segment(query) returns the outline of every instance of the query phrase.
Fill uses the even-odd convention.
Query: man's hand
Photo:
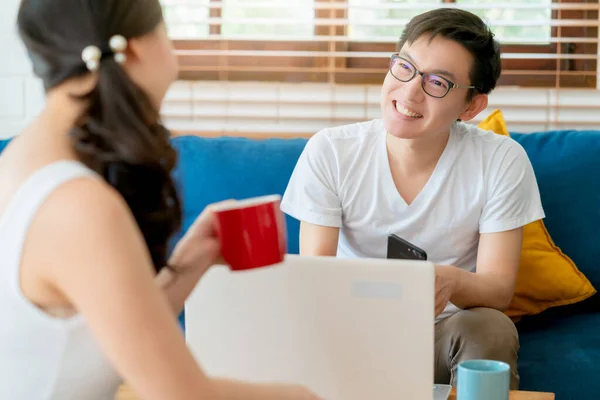
[[[513,296],[520,259],[522,238],[522,227],[509,231],[487,234],[482,234],[479,241],[476,272],[470,272],[454,266],[444,265],[436,265],[436,283],[435,316],[440,315],[449,300],[460,309],[476,307],[486,307],[503,311],[508,307]]]
[[[456,267],[447,265],[435,265],[435,317],[439,316],[442,313],[450,299],[455,293],[457,285],[457,280]]]
[[[478,248],[476,272],[471,272],[455,267],[436,268],[436,275],[453,275],[454,286],[450,301],[460,309],[465,309],[475,307],[486,307],[504,311],[509,306],[514,293],[521,252],[522,228],[509,231],[481,235]],[[446,279],[443,277],[439,278],[441,286]]]

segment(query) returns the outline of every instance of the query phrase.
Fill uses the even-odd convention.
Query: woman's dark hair
[[[77,125],[70,132],[75,151],[85,164],[103,176],[108,183],[119,191],[129,206],[144,236],[157,271],[165,265],[170,237],[181,227],[181,207],[171,173],[176,163],[176,153],[170,144],[169,133],[159,122],[159,112],[144,91],[134,83],[116,61],[109,45],[110,38],[118,34],[128,39],[145,35],[155,30],[163,20],[162,10],[158,0],[22,0],[17,21],[19,32],[32,61],[35,74],[42,79],[46,90],[50,90],[66,80],[83,75],[89,72],[82,58],[82,51],[91,44],[101,49],[102,57],[98,70],[98,82],[94,89],[80,100],[88,101],[89,106]]]
[[[489,94],[495,87],[501,73],[500,43],[494,39],[494,35],[490,29],[479,17],[472,13],[464,10],[452,8],[441,8],[426,12],[415,17],[408,23],[403,32],[397,46],[399,52],[406,43],[412,43],[425,34],[429,34],[431,41],[438,35],[461,44],[473,55],[474,61],[470,73],[471,85],[476,86],[478,93]]]

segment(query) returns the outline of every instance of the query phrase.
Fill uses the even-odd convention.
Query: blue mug
[[[498,361],[488,360],[467,360],[458,364],[457,385],[457,400],[508,400],[510,387],[510,366],[506,363]]]

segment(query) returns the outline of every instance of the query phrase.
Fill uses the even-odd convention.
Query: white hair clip
[[[88,70],[91,71],[95,71],[99,68],[99,64],[102,56],[101,50],[96,46],[91,45],[85,48],[82,53],[82,59],[85,63]]]
[[[127,47],[127,39],[121,35],[115,35],[110,38],[109,44],[110,48],[113,52],[115,61],[119,64],[123,64],[126,60],[126,56],[124,53]]]
[[[85,63],[88,70],[93,72],[98,70],[102,56],[102,51],[98,46],[90,45],[85,48],[82,53],[82,59]],[[121,35],[115,35],[110,38],[109,43],[110,48],[114,55],[115,61],[119,64],[123,64],[126,60],[125,51],[127,47],[127,39]]]

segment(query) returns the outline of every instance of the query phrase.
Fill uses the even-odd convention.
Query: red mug
[[[214,208],[217,222],[216,227],[223,257],[232,270],[245,270],[267,266],[283,262],[287,249],[287,235],[285,218],[280,208],[281,195],[270,195],[237,201],[228,202]]]

